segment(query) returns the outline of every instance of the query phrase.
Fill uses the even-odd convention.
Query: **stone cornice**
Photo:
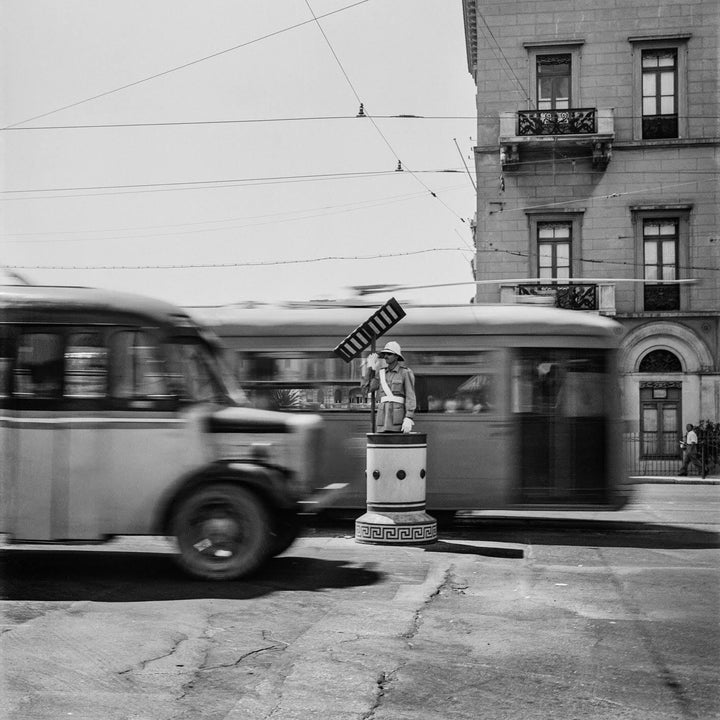
[[[476,79],[477,59],[477,23],[476,0],[463,0],[463,6],[464,28],[466,44],[466,49],[468,65],[468,69],[473,78]]]

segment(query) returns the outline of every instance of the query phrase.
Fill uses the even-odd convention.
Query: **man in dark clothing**
[[[688,423],[686,427],[687,434],[681,444],[685,451],[685,457],[678,476],[687,476],[689,467],[691,464],[698,468],[702,472],[703,467],[697,452],[698,444],[698,438],[693,425]]]

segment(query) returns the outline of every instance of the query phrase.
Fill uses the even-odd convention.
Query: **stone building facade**
[[[718,6],[716,0],[612,0],[608,3],[584,0],[463,0],[468,66],[477,86],[478,139],[475,154],[478,195],[475,231],[477,302],[550,302],[579,311],[598,312],[616,318],[625,329],[619,356],[623,413],[626,431],[639,433],[646,456],[677,456],[677,441],[686,422],[720,419],[720,248],[718,181],[720,126],[718,118]]]

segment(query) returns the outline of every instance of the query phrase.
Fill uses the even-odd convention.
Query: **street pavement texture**
[[[309,527],[304,537],[250,580],[226,584],[187,580],[173,568],[169,545],[160,539],[122,539],[100,552],[84,548],[4,550],[0,555],[3,584],[1,717],[10,720],[202,720],[310,720],[360,720],[551,719],[709,720],[720,717],[719,560],[717,525],[717,488],[682,488],[683,493],[697,493],[692,509],[673,500],[678,488],[654,488],[653,504],[640,503],[620,513],[583,514],[573,518],[469,517],[441,535],[438,543],[421,547],[363,545],[354,541],[351,525]]]

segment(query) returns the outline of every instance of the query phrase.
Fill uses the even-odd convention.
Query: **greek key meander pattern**
[[[356,539],[383,542],[427,542],[437,539],[437,524],[433,522],[421,525],[374,525],[356,522]]]

